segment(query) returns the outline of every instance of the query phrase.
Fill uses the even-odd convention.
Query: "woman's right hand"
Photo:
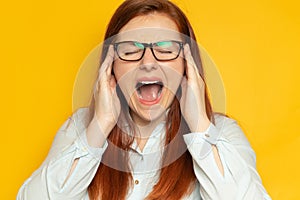
[[[120,102],[116,92],[116,80],[112,72],[112,65],[114,57],[114,53],[113,46],[110,44],[107,55],[99,70],[97,81],[95,85],[94,91],[95,107],[94,117],[92,121],[96,121],[102,134],[107,138],[109,134],[113,128],[116,124],[119,116],[121,108]]]

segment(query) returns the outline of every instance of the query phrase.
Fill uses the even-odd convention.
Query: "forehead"
[[[154,42],[167,40],[171,40],[182,41],[183,37],[181,33],[174,31],[166,29],[158,28],[142,28],[138,29],[132,30],[125,32],[120,33],[116,36],[115,40],[116,42],[125,41],[136,41],[149,43],[150,42]]]
[[[155,13],[142,16],[138,16],[132,19],[121,29],[116,37],[116,41],[124,41],[128,40],[132,41],[149,42],[153,42],[163,40],[181,40],[181,35],[177,26],[175,22],[165,14]]]

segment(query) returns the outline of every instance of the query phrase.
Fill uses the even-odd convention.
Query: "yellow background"
[[[299,53],[300,41],[300,26],[299,3],[295,0],[256,0],[248,1],[232,0],[220,1],[174,0],[187,14],[197,34],[199,42],[206,48],[218,66],[224,82],[227,98],[227,114],[238,120],[257,154],[257,167],[266,188],[274,200],[293,200],[300,199],[299,180],[300,147],[299,125],[300,107],[299,80],[300,57]],[[102,39],[106,25],[115,9],[124,0],[114,0],[60,1],[56,0],[46,1],[30,0],[20,1],[2,1],[0,9],[1,43],[1,75],[0,79],[1,91],[1,175],[1,199],[14,199],[19,188],[23,182],[41,163],[46,156],[56,132],[72,111],[72,91],[77,71],[86,56]]]

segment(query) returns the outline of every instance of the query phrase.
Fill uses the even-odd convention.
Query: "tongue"
[[[150,85],[145,85],[140,87],[139,89],[140,91],[140,95],[143,100],[149,101],[153,101],[157,99],[159,90],[160,90],[160,86],[156,84],[148,84]]]

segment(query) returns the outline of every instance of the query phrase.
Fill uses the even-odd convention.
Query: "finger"
[[[111,75],[110,82],[110,86],[113,90],[116,86],[116,80],[114,75]]]
[[[187,89],[187,78],[184,76],[182,79],[181,84],[181,88],[182,92],[181,90],[182,95],[181,93],[181,100],[180,98],[181,102],[182,103],[186,102],[185,101]]]
[[[111,44],[108,49],[108,51],[105,59],[101,65],[100,69],[99,70],[99,78],[106,75],[110,76],[112,67],[112,65],[114,57],[114,52],[113,47]]]
[[[112,74],[112,70],[114,58],[114,50],[113,45],[110,45],[108,51],[107,55],[108,59],[108,66],[106,70],[106,73],[109,78],[110,78]]]
[[[192,57],[190,48],[188,44],[187,43],[184,47],[184,54],[186,61],[187,65],[186,66],[186,72],[188,80],[191,79],[197,80],[200,76],[196,63],[194,61],[193,57]]]
[[[114,57],[114,53],[112,45],[110,45],[105,59],[101,65],[101,67],[99,68],[97,80],[95,84],[94,92],[100,90],[100,84],[104,84],[109,81],[112,68],[113,59]],[[109,71],[108,73],[106,72]]]

